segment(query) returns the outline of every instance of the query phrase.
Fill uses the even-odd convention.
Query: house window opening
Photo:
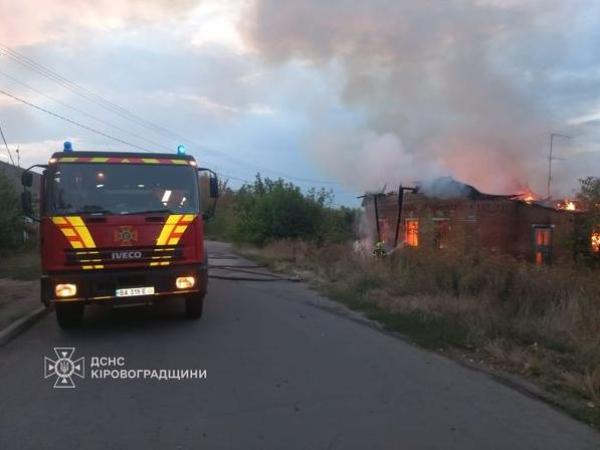
[[[406,246],[417,247],[419,246],[419,219],[405,219],[405,237],[404,241]]]
[[[434,227],[434,239],[433,243],[435,248],[440,249],[444,249],[448,247],[448,242],[450,231],[450,223],[449,219],[445,218],[441,219],[435,218],[437,219],[433,219]]]
[[[533,230],[534,262],[539,265],[551,263],[552,253],[552,226],[534,226]]]

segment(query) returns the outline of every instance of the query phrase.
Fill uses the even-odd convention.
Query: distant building
[[[538,202],[521,200],[513,196],[484,194],[473,187],[447,177],[418,187],[413,191],[405,192],[400,200],[398,193],[364,195],[363,202],[370,225],[368,232],[372,241],[383,241],[388,249],[409,246],[419,247],[424,246],[443,250],[449,248],[465,252],[478,250],[492,254],[505,254],[540,264],[572,260],[580,253],[593,251],[591,237],[581,235],[583,211],[558,209]]]

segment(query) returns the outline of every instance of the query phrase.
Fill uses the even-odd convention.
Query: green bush
[[[331,192],[312,189],[304,194],[298,186],[280,179],[274,180],[257,175],[255,182],[241,187],[237,192],[230,189],[223,189],[215,219],[207,225],[207,234],[212,237],[229,239],[235,242],[262,245],[273,240],[288,239],[304,240],[318,244],[344,242],[352,238],[355,215],[355,211],[349,208],[333,209],[331,205],[333,198]]]
[[[20,205],[19,195],[8,177],[4,173],[0,172],[0,211],[3,211],[0,215],[0,251],[18,247],[22,242],[23,218]]]

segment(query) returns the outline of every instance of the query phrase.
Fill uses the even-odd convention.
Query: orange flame
[[[557,209],[561,210],[572,211],[576,211],[577,209],[577,205],[573,201],[566,199],[565,198],[564,202],[559,202],[557,205]]]
[[[523,201],[527,203],[531,203],[539,199],[539,196],[534,193],[528,186],[523,192],[515,196],[514,199]]]
[[[600,253],[600,232],[596,231],[592,233],[591,238],[591,243],[592,251],[595,253]]]

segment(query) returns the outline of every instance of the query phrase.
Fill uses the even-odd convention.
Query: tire
[[[186,317],[190,319],[197,319],[201,317],[203,310],[204,294],[202,293],[195,294],[189,295],[185,298],[185,305]]]
[[[76,327],[80,325],[83,317],[84,309],[84,304],[79,302],[75,303],[56,303],[56,315],[59,326],[63,329],[68,329]]]

